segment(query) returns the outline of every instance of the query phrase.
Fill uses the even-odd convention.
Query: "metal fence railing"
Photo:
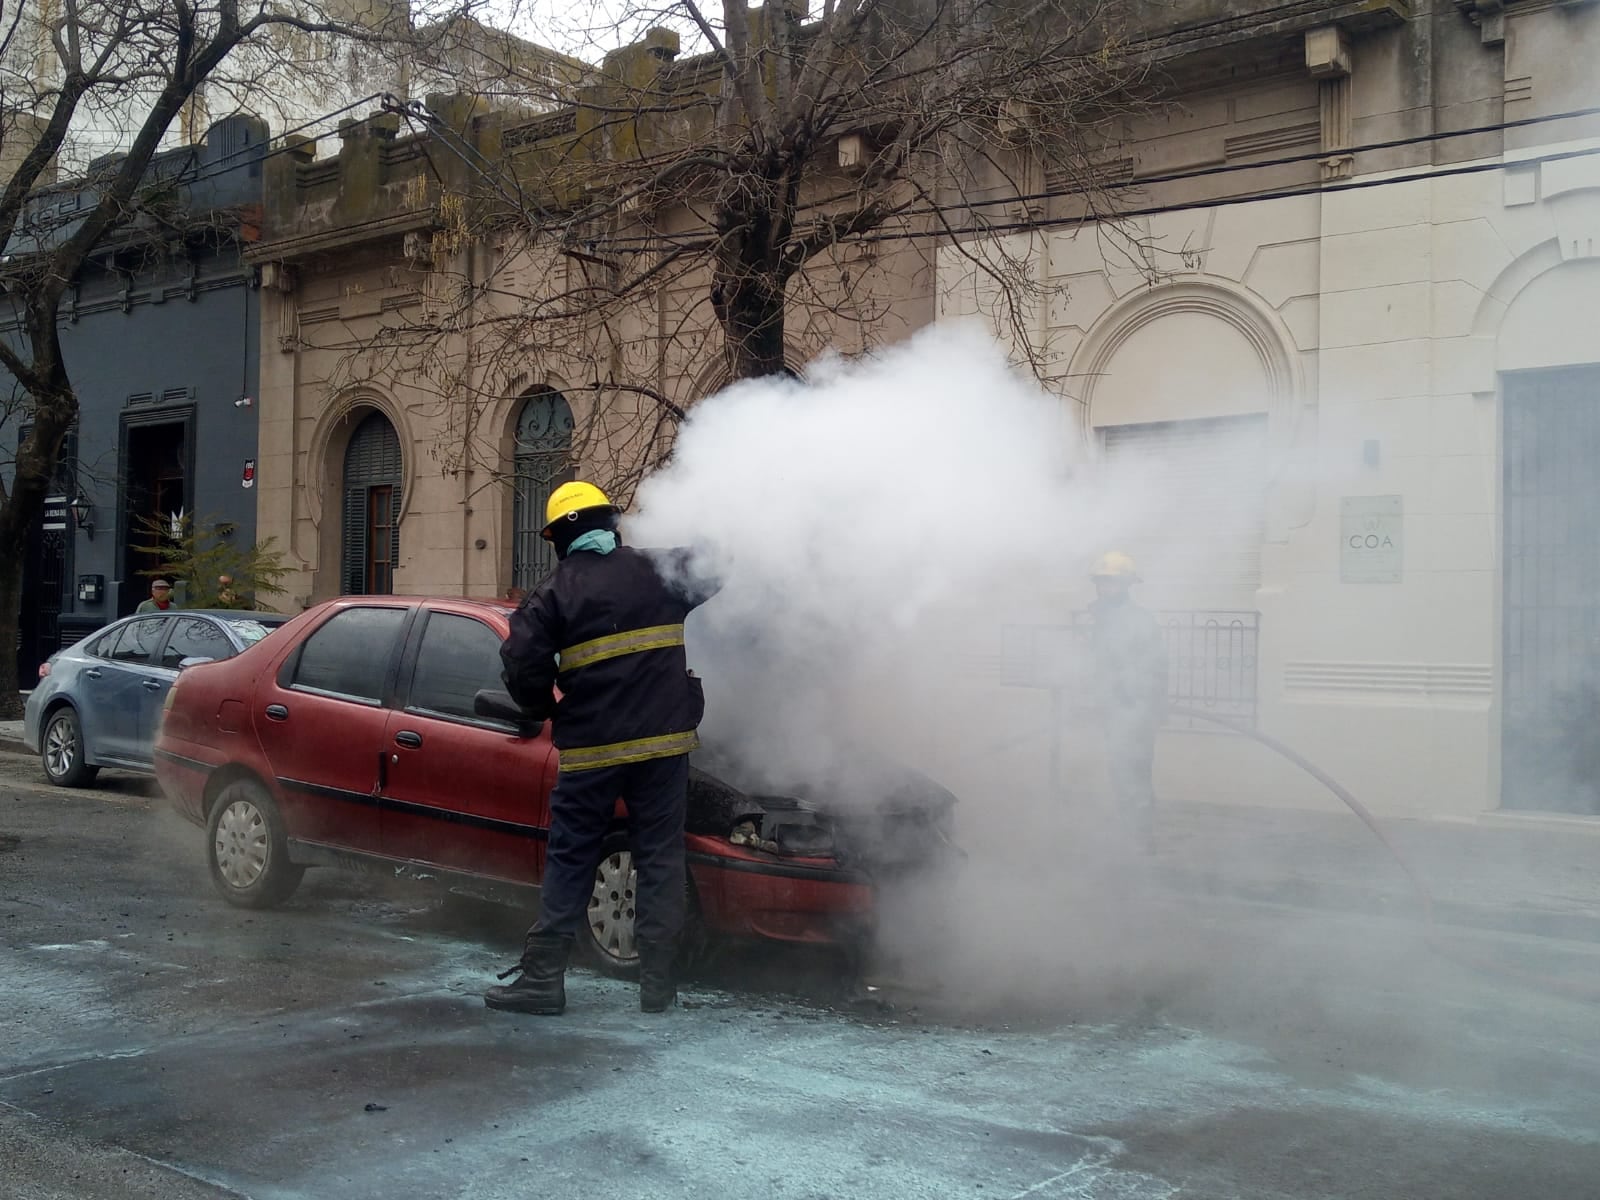
[[[1260,613],[1240,611],[1158,612],[1168,651],[1168,698],[1171,705],[1202,711],[1254,727],[1258,708],[1258,666]],[[1174,726],[1199,729],[1205,724],[1188,718],[1173,718]]]
[[[1165,637],[1168,663],[1168,701],[1172,706],[1200,711],[1252,727],[1257,720],[1260,614],[1253,611],[1199,610],[1167,610],[1154,613]],[[1086,699],[1081,690],[1090,663],[1089,644],[1094,618],[1087,611],[1074,613],[1067,625],[1008,626],[1003,637],[1001,680],[1009,685],[1062,690],[1070,698]],[[1171,718],[1170,727],[1215,732],[1218,728],[1190,718]]]

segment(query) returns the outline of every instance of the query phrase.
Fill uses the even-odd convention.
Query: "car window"
[[[177,669],[185,658],[204,658],[220,660],[232,657],[235,652],[232,644],[215,622],[200,617],[180,617],[172,620],[172,628],[167,642],[162,651],[160,662],[163,667]]]
[[[274,618],[230,616],[221,618],[223,622],[247,648],[264,638],[269,634],[286,623],[287,618],[279,617]]]
[[[407,610],[397,608],[359,607],[343,610],[319,627],[302,646],[290,686],[376,703],[382,701],[384,681]]]
[[[436,611],[430,615],[423,636],[412,677],[408,708],[417,711],[478,720],[473,711],[474,695],[481,689],[503,689],[500,636],[490,627],[475,619]]]
[[[130,622],[119,630],[114,641],[102,647],[99,653],[113,661],[126,662],[145,662],[160,639],[164,623],[162,618],[147,618]]]

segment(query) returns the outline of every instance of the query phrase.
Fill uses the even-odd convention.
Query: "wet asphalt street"
[[[961,1007],[946,997],[883,988],[893,1007],[851,1005],[831,959],[782,953],[728,954],[684,992],[689,1006],[660,1018],[638,1014],[632,988],[576,971],[563,1019],[518,1018],[485,1011],[478,993],[515,956],[525,915],[441,898],[419,887],[315,872],[284,911],[246,914],[212,897],[197,832],[166,813],[147,783],[108,773],[94,794],[48,790],[29,761],[0,755],[0,1197],[316,1198],[725,1197],[1308,1198],[1600,1197],[1600,1005],[1431,958],[1412,931],[1332,916],[1292,920],[1267,908],[1175,906],[1160,921],[1193,951],[1169,971],[1149,970],[1042,1005]],[[1600,985],[1595,946],[1484,936],[1474,948],[1564,980]]]

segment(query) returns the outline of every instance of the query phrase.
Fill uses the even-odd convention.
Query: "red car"
[[[153,760],[162,788],[181,814],[204,829],[211,877],[228,902],[264,908],[286,900],[310,865],[374,868],[398,876],[441,880],[454,891],[522,901],[537,893],[559,759],[545,728],[526,723],[503,690],[499,652],[512,608],[498,601],[351,596],[314,607],[232,659],[184,669],[168,695]],[[947,846],[954,796],[928,781],[905,773],[873,803],[835,812],[800,797],[753,796],[701,769],[698,755],[691,773],[687,847],[694,919],[706,933],[816,943],[850,941],[871,928],[878,884],[935,862]],[[635,969],[631,860],[621,807],[597,874],[584,943],[596,965],[623,976]]]

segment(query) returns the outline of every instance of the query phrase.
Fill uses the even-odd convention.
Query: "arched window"
[[[570,406],[558,391],[542,387],[526,393],[519,411],[515,433],[513,525],[513,585],[531,591],[556,565],[554,549],[540,537],[547,500],[554,489],[572,478],[571,457],[574,422]]]
[[[341,566],[342,591],[346,594],[390,594],[393,589],[393,572],[399,553],[399,510],[402,488],[402,463],[400,441],[390,421],[382,413],[372,412],[357,425],[346,450],[343,473],[343,536]]]

